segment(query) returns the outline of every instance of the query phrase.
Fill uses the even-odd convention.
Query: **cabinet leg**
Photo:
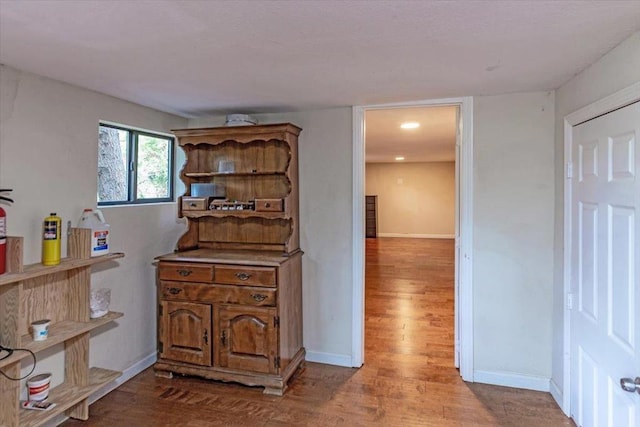
[[[159,370],[155,370],[155,376],[158,377],[170,379],[174,378],[173,377],[173,372],[169,371]]]
[[[265,386],[263,393],[264,394],[266,395],[283,396],[285,391],[287,387],[286,384],[281,388],[279,387],[267,387]]]
[[[290,381],[302,374],[306,368],[306,361],[304,360],[302,360],[289,380]]]

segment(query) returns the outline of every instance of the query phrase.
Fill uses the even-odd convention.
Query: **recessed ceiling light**
[[[400,127],[403,129],[414,129],[419,127],[421,125],[417,122],[404,122],[406,123],[402,123]]]
[[[403,156],[396,156],[395,159],[397,161],[401,161],[405,160],[405,157]]]

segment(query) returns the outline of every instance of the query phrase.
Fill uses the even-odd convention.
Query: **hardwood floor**
[[[310,363],[292,381],[284,397],[262,395],[262,389],[185,377],[169,379],[155,377],[152,369],[148,369],[92,405],[88,422],[68,421],[65,426],[392,426],[573,426],[572,422],[564,416],[548,393],[537,392],[463,382],[453,364],[453,242],[448,240],[379,238],[367,239],[366,292],[366,325],[365,366],[357,369]]]

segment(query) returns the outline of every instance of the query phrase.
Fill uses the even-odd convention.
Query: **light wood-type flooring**
[[[463,382],[453,364],[453,265],[453,240],[379,238],[366,241],[366,325],[365,364],[360,370],[307,362],[305,369],[293,379],[284,397],[262,395],[262,389],[187,377],[157,378],[150,368],[90,406],[90,418],[87,422],[67,421],[64,426],[390,426],[546,426],[572,426],[548,393],[538,392]]]

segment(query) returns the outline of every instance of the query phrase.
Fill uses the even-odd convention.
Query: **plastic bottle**
[[[42,260],[42,264],[48,266],[60,264],[61,252],[61,218],[56,215],[56,213],[51,213],[50,216],[45,218],[43,225],[43,237]]]
[[[91,257],[108,254],[110,249],[109,244],[109,231],[110,225],[105,220],[101,211],[97,209],[84,209],[78,224],[78,228],[88,228],[92,230],[91,235]]]

